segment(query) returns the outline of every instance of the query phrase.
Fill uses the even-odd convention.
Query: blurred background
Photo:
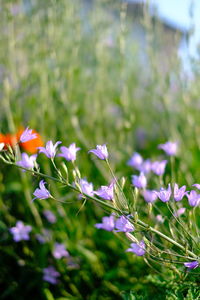
[[[40,146],[49,140],[60,141],[66,146],[74,142],[81,148],[77,161],[82,177],[85,177],[97,187],[107,184],[111,179],[104,164],[87,156],[87,151],[99,144],[107,143],[112,166],[119,178],[123,176],[130,178],[134,171],[127,165],[127,161],[135,150],[147,158],[157,159],[160,155],[157,145],[168,140],[178,140],[180,149],[180,153],[176,160],[176,177],[179,184],[192,184],[199,180],[200,144],[200,122],[199,43],[200,9],[199,1],[167,0],[138,1],[134,0],[51,0],[47,1],[31,0],[18,1],[0,0],[0,142],[5,142],[12,146],[22,128],[29,126],[40,134]],[[63,204],[50,199],[31,203],[32,195],[38,183],[37,178],[0,163],[0,263],[1,267],[0,282],[0,299],[49,299],[196,299],[188,289],[192,281],[179,290],[177,271],[163,268],[162,273],[158,273],[139,258],[125,253],[126,245],[110,233],[97,230],[93,225],[100,221],[105,212],[98,206],[88,202],[77,215],[81,205],[74,193],[52,182],[48,182],[56,198],[73,203]],[[31,240],[15,243],[9,231],[19,219],[32,226]],[[53,285],[44,281],[42,275],[43,269],[52,264],[60,274],[59,284]],[[55,242],[64,244],[70,256],[58,260],[51,256]],[[54,174],[46,156],[40,155],[38,161],[43,172]],[[56,221],[51,223],[45,216],[46,209],[53,213]],[[36,152],[36,145],[21,149],[29,154]],[[46,237],[43,243],[36,238],[38,234]],[[68,164],[69,172],[73,166]]]

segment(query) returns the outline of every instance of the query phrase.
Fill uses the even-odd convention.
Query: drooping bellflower
[[[114,184],[112,181],[111,184],[108,186],[101,186],[99,190],[95,191],[94,193],[101,198],[105,199],[106,200],[112,200],[114,197]]]
[[[135,228],[134,228],[133,224],[129,221],[127,217],[123,216],[122,216],[118,218],[115,223],[115,227],[117,232],[133,232]]]
[[[141,165],[142,165],[143,161],[143,159],[141,155],[139,153],[135,152],[130,159],[127,164],[132,167],[138,170],[139,170]]]
[[[51,140],[47,142],[45,147],[38,147],[39,151],[39,153],[43,153],[49,158],[54,158],[56,154],[56,149],[58,146],[58,145],[62,143],[61,141],[57,141],[54,146],[53,143]]]
[[[26,142],[37,138],[37,134],[36,133],[32,133],[32,129],[28,129],[30,128],[28,126],[23,132],[21,135],[19,140],[21,143],[25,143]]]
[[[22,159],[16,163],[18,165],[24,168],[31,169],[35,168],[34,167],[34,164],[36,160],[37,156],[36,154],[34,155],[29,156],[27,153],[22,153]],[[21,170],[24,172],[27,170]]]
[[[46,188],[45,185],[47,183],[43,180],[41,180],[39,184],[39,188],[37,188],[33,194],[36,197],[32,200],[39,199],[45,199],[50,198],[52,197],[50,193]]]
[[[184,266],[189,269],[194,269],[198,267],[199,267],[199,262],[197,261],[194,261],[190,262],[186,262],[185,261]]]
[[[60,152],[57,156],[63,157],[68,161],[72,161],[72,162],[76,160],[76,152],[80,150],[80,148],[75,146],[77,145],[74,143],[72,143],[69,147],[65,147],[65,146],[60,147],[61,153]]]
[[[115,226],[115,222],[114,217],[112,214],[111,216],[107,216],[102,218],[102,223],[95,224],[95,227],[99,229],[103,229],[107,231],[113,231]]]
[[[91,153],[95,154],[98,158],[102,160],[106,160],[108,157],[108,153],[107,149],[106,144],[102,145],[98,145],[97,144],[96,149],[93,149],[88,152]]]
[[[145,188],[147,184],[147,180],[144,174],[141,172],[139,176],[133,175],[132,176],[132,183],[135,187],[140,188]]]
[[[82,193],[92,197],[94,195],[93,184],[88,182],[86,179],[80,179],[80,185]]]
[[[169,141],[164,144],[160,144],[158,147],[158,149],[162,149],[168,156],[174,156],[177,152],[178,146],[177,142],[171,142]]]
[[[162,160],[164,161],[156,161],[151,164],[151,169],[153,172],[154,173],[159,176],[163,175],[164,174],[167,162],[167,160]]]
[[[146,252],[145,249],[145,247],[146,249],[145,244],[143,240],[138,243],[140,244],[136,243],[131,243],[130,247],[131,245],[131,247],[126,250],[126,252],[132,252],[138,256],[143,256],[145,253]]]

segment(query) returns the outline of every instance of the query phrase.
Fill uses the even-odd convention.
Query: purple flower
[[[139,171],[144,173],[145,174],[149,173],[151,170],[152,163],[151,162],[148,158],[147,160],[143,161],[143,162],[139,167]]]
[[[52,236],[51,231],[47,229],[43,229],[42,232],[43,233],[37,233],[35,236],[38,241],[42,244],[47,243],[45,242],[50,242],[52,238]]]
[[[162,160],[164,161],[157,161],[153,162],[151,166],[151,170],[157,175],[160,176],[164,174],[166,165],[167,164],[167,160]]]
[[[186,194],[188,198],[189,205],[193,207],[198,206],[200,202],[200,197],[199,193],[198,195],[196,191],[192,190],[192,192],[191,190],[189,194],[189,192]]]
[[[34,168],[34,163],[36,160],[37,156],[36,154],[34,155],[28,156],[28,154],[26,153],[22,153],[22,159],[16,163],[18,165],[24,168],[30,169]],[[21,170],[24,172],[27,170]]]
[[[142,163],[143,163],[143,159],[141,155],[139,153],[135,152],[130,159],[127,164],[132,167],[138,170],[139,170]]]
[[[36,148],[39,149],[39,153],[43,153],[49,158],[54,158],[56,154],[56,149],[58,146],[58,145],[62,143],[61,141],[57,141],[54,146],[52,141],[48,141],[46,144],[46,147],[40,147]]]
[[[59,259],[61,259],[63,257],[68,257],[69,255],[68,251],[66,249],[64,244],[59,243],[55,243],[53,253],[54,258]]]
[[[145,188],[147,184],[147,180],[143,173],[141,172],[139,176],[133,175],[132,178],[132,183],[135,187],[140,188]]]
[[[100,189],[94,192],[96,195],[106,200],[112,200],[114,197],[114,184],[113,182],[108,186],[101,186]]]
[[[131,248],[129,248],[125,251],[128,252],[132,252],[138,256],[143,256],[145,253],[145,244],[143,240],[138,243],[140,244],[136,243],[131,243]]]
[[[93,184],[88,182],[88,181],[84,179],[80,179],[80,185],[82,193],[92,197],[94,195]]]
[[[158,149],[160,149],[164,150],[165,153],[169,156],[174,156],[176,153],[178,148],[178,144],[175,142],[171,142],[169,141],[164,144],[160,144],[158,147]]]
[[[155,191],[155,192],[159,199],[163,202],[168,202],[170,198],[172,193],[171,189],[171,185],[169,184],[168,183],[168,187],[167,189],[161,188],[159,192]]]
[[[186,267],[189,269],[194,269],[198,267],[199,266],[199,262],[197,261],[194,261],[190,262],[185,262],[184,265]]]
[[[179,208],[176,212],[175,211],[173,215],[176,217],[178,217],[185,213],[186,208],[182,207],[183,208]]]
[[[57,284],[58,282],[57,277],[61,276],[60,275],[60,273],[56,271],[56,270],[53,266],[49,266],[49,267],[43,269],[43,280],[48,282],[52,284]]]
[[[21,221],[17,221],[16,226],[11,228],[10,227],[10,231],[13,236],[14,241],[17,242],[21,241],[22,240],[29,240],[29,233],[31,232],[32,228],[30,225],[23,225],[25,224]]]
[[[107,231],[111,231],[114,230],[115,225],[114,216],[112,215],[108,217],[103,217],[102,219],[102,223],[95,224],[95,227],[99,229],[103,229]]]
[[[90,152],[96,155],[99,159],[104,160],[108,158],[108,153],[107,149],[106,144],[102,145],[98,145],[97,144],[96,149],[93,149],[89,151],[90,154]]]
[[[200,190],[200,184],[195,184],[191,185],[193,186]]]
[[[45,187],[46,182],[43,180],[41,180],[39,184],[39,188],[37,188],[33,194],[35,197],[32,201],[36,199],[45,199],[50,198],[52,197],[50,193]]]
[[[49,210],[44,210],[43,213],[45,217],[48,221],[49,223],[54,224],[56,221],[57,220],[55,215]]]
[[[186,187],[185,185],[180,188],[179,189],[178,184],[175,183],[174,188],[174,200],[177,201],[181,201],[184,196],[185,195],[186,195],[185,189],[186,191]]]
[[[157,198],[157,193],[156,195],[155,191],[149,190],[144,190],[143,193],[142,192],[144,198],[147,203],[151,203],[155,201]]]
[[[69,147],[65,147],[65,146],[60,147],[60,149],[62,153],[61,153],[56,156],[64,157],[67,161],[75,161],[76,159],[76,152],[80,150],[79,146],[78,149],[75,144],[76,143],[72,143]]]
[[[164,219],[162,215],[157,215],[156,218],[157,222],[162,223],[164,223]]]
[[[127,217],[122,216],[118,218],[115,223],[115,226],[117,230],[117,232],[133,232],[135,228],[134,227],[132,223],[127,219]]]
[[[21,135],[20,138],[20,142],[23,143],[29,141],[33,139],[36,139],[37,138],[37,134],[36,133],[32,133],[32,129],[28,129],[30,128],[28,126]]]

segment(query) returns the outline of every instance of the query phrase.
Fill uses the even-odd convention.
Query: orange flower
[[[37,133],[34,129],[32,132],[37,134],[37,138],[24,143],[21,143],[19,144],[21,148],[25,151],[30,152],[28,153],[33,154],[37,152],[37,147],[42,147],[44,144],[41,137],[38,132]],[[5,134],[5,135],[0,133],[0,143],[4,143],[6,149],[9,144],[12,147],[14,147],[20,139],[21,134],[23,133],[24,129],[23,127],[20,127],[17,132],[16,134]]]
[[[24,150],[32,154],[36,153],[38,147],[42,147],[44,144],[41,137],[37,131],[33,130],[32,129],[32,133],[36,133],[37,134],[37,138],[24,143],[20,143],[20,147]],[[24,128],[19,128],[16,135],[18,142],[20,138],[20,137],[24,130]]]

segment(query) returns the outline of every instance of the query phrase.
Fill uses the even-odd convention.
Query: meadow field
[[[144,27],[146,39],[145,50],[132,36],[132,23],[125,1],[99,0],[92,1],[76,0],[22,1],[0,0],[0,229],[0,299],[77,300],[81,299],[96,300],[120,299],[129,300],[173,300],[180,299],[195,300],[200,299],[200,194],[200,108],[200,68],[199,59],[190,59],[191,69],[189,74],[184,72],[183,65],[176,51],[173,55],[161,54],[159,46],[164,38],[162,24],[149,16],[147,6],[139,20]],[[38,138],[23,142],[23,132],[28,126]],[[45,146],[48,141],[61,142],[56,149],[36,149]],[[46,182],[45,189],[36,190],[42,179]],[[147,189],[152,192],[150,200],[145,197]],[[74,144],[79,148],[71,152],[69,146]],[[163,70],[162,65],[167,59],[168,69]],[[96,149],[96,145],[106,145],[101,148]],[[141,59],[141,53],[145,53],[145,59]],[[176,182],[180,189],[175,192]]]

